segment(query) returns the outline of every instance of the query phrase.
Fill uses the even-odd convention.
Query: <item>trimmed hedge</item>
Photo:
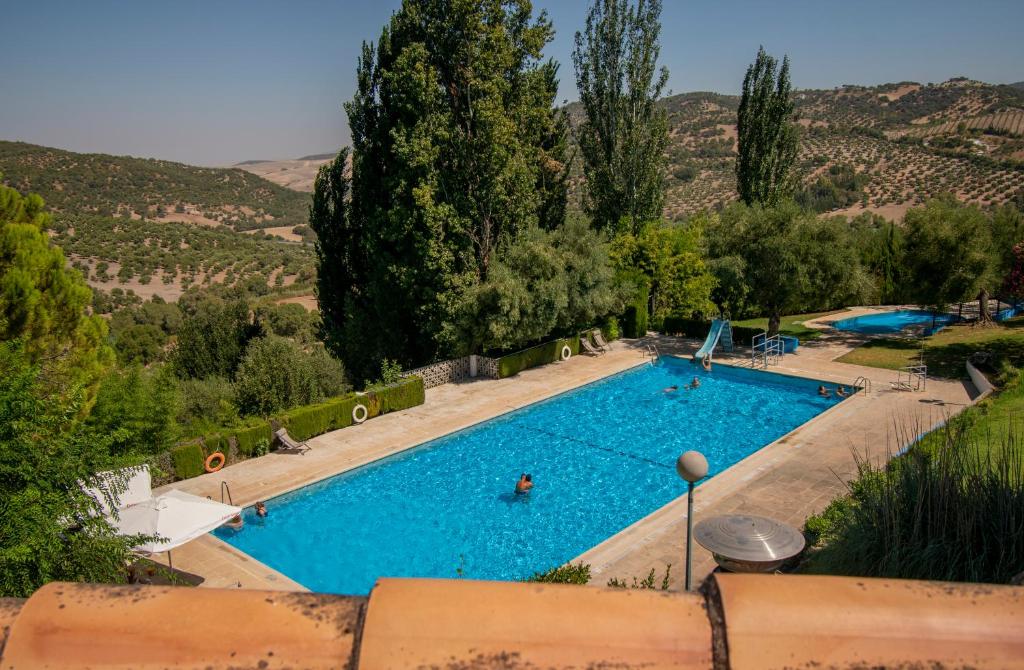
[[[372,390],[363,395],[349,394],[319,404],[298,408],[281,415],[278,419],[288,430],[290,435],[298,440],[305,440],[329,431],[351,426],[354,422],[352,414],[356,405],[361,404],[367,407],[369,419],[382,414],[424,404],[424,388],[422,378],[413,375],[391,386]]]
[[[204,461],[205,463],[205,456],[202,448],[198,442],[194,442],[177,446],[171,450],[171,459],[175,474],[180,479],[186,479],[200,475],[205,472]]]
[[[264,421],[250,427],[241,428],[233,431],[233,433],[238,451],[243,457],[251,457],[259,443],[264,442],[269,445],[272,438],[272,432],[270,423]]]
[[[519,352],[498,358],[498,378],[505,378],[517,374],[523,370],[560,360],[562,347],[568,345],[573,355],[579,354],[579,336],[567,339],[559,339],[544,343]]]
[[[223,453],[227,456],[230,447],[227,436],[219,434],[215,434],[203,437],[203,444],[205,448],[205,453],[208,454],[219,451]]]
[[[649,317],[648,310],[649,288],[645,285],[641,285],[638,294],[630,306],[627,308],[622,320],[622,331],[623,337],[630,338],[639,338],[647,335]]]
[[[412,376],[404,379],[398,383],[378,390],[374,390],[370,393],[379,403],[378,415],[419,405],[425,403],[425,392],[423,380],[417,376]]]

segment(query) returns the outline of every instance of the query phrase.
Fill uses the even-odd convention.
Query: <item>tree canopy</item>
[[[357,379],[372,376],[383,358],[395,358],[406,368],[443,356],[467,354],[472,343],[450,337],[462,330],[455,324],[465,309],[465,300],[486,282],[503,253],[534,228],[555,229],[562,223],[566,193],[565,122],[553,107],[557,86],[557,64],[542,61],[542,51],[554,33],[545,14],[535,18],[528,1],[404,0],[375,45],[365,44],[358,66],[356,94],[346,106],[353,142],[350,204],[346,210],[338,165],[318,180],[310,225],[324,230],[323,220],[346,233],[346,242],[323,241],[319,268],[332,274],[318,286],[327,341]]]
[[[51,244],[45,231],[51,222],[41,198],[33,194],[23,196],[13,189],[0,185],[0,341],[20,339],[25,343],[25,353],[33,363],[45,361],[47,370],[66,372],[71,381],[82,384],[90,394],[103,371],[113,362],[113,352],[106,343],[107,327],[100,317],[86,314],[85,309],[91,303],[92,293],[77,271],[66,267],[66,260],[61,250]]]
[[[602,230],[637,233],[643,223],[660,217],[664,201],[665,151],[668,144],[668,125],[665,111],[655,106],[668,80],[668,69],[658,68],[661,0],[639,0],[635,6],[628,0],[595,0],[588,12],[584,32],[576,32],[573,56],[577,85],[585,116],[577,131],[586,182],[586,207],[596,227]]]
[[[761,47],[754,62],[748,67],[743,82],[737,118],[738,156],[736,162],[736,179],[740,200],[749,205],[757,203],[771,206],[792,195],[795,186],[793,167],[798,151],[797,131],[794,122],[794,103],[792,99],[788,57],[784,57],[781,65]]]

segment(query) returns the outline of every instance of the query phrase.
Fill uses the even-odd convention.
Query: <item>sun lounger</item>
[[[299,442],[290,436],[285,428],[281,428],[273,434],[278,441],[280,446],[277,451],[304,453],[310,449],[308,445],[305,441]]]
[[[602,355],[604,351],[595,347],[589,340],[587,337],[580,337],[580,343],[584,350],[588,353],[592,355],[598,356]]]
[[[604,341],[603,334],[600,329],[592,329],[592,336],[598,348],[604,351],[610,351],[611,348],[608,342]]]

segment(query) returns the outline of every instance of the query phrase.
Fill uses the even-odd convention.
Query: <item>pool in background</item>
[[[839,320],[832,323],[832,327],[838,330],[867,334],[891,334],[898,333],[913,326],[926,325],[926,334],[931,335],[946,326],[958,320],[954,314],[942,313],[934,316],[934,328],[932,327],[933,321],[933,313],[925,310],[899,310],[890,312],[871,314]]]
[[[719,365],[710,374],[682,359],[662,358],[656,366],[646,364],[268,501],[270,515],[262,520],[246,509],[244,530],[218,529],[215,535],[316,592],[367,594],[378,576],[457,577],[514,580],[565,563],[685,492],[673,466],[680,452],[695,448],[706,455],[712,477],[839,402],[817,396],[817,381]],[[514,483],[522,472],[532,473],[536,488],[527,496],[513,495]],[[702,383],[696,391],[682,388],[696,376]],[[677,391],[662,391],[677,384]]]

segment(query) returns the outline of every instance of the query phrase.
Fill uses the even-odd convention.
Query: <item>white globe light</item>
[[[698,481],[706,476],[708,472],[708,463],[705,457],[701,453],[692,450],[684,453],[677,459],[676,466],[677,472],[681,478],[688,482],[693,483]]]

